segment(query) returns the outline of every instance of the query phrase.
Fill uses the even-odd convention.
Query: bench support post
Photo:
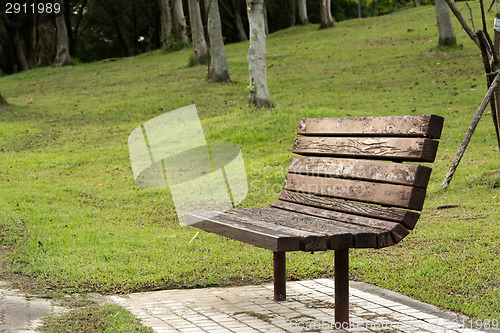
[[[347,328],[349,327],[349,249],[342,249],[340,250],[335,250],[335,257],[334,261],[335,267],[335,323]]]
[[[285,257],[286,252],[280,252],[273,252],[274,268],[274,301],[284,301],[286,298],[286,255]]]

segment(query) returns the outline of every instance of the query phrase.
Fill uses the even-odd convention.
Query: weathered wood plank
[[[262,215],[260,211],[266,208],[253,208],[247,209],[229,210],[224,212],[224,218],[235,221],[248,224],[256,227],[269,229],[299,237],[300,245],[300,250],[305,251],[324,251],[329,249],[330,236],[318,229],[302,229],[281,220],[279,216],[270,211]]]
[[[370,158],[384,160],[390,160],[424,162],[434,162],[439,142],[428,138],[363,137],[296,137],[292,152],[300,155],[323,156],[330,156],[364,158]]]
[[[361,203],[326,197],[311,195],[301,193],[282,191],[278,199],[286,201],[293,202],[305,205],[358,215],[383,219],[400,223],[407,229],[413,229],[420,216],[417,212],[410,211]]]
[[[340,158],[320,157],[292,156],[287,172],[305,174],[317,176],[331,176],[364,180],[369,180],[397,184],[415,186],[423,188],[427,187],[432,169],[421,165],[413,164],[407,164],[366,160]]]
[[[336,178],[319,177],[288,173],[285,178],[284,189],[297,192],[329,196],[339,198],[391,206],[418,210],[422,209],[425,196],[425,189],[401,185],[368,182],[364,181],[358,181]]]
[[[394,243],[397,243],[409,234],[408,230],[400,223],[384,220],[355,215],[329,210],[319,208],[285,201],[277,200],[270,205],[273,207],[310,215],[326,218],[362,226],[366,226],[380,229],[391,232]]]
[[[294,234],[279,232],[268,228],[258,227],[247,223],[237,222],[233,220],[225,218],[223,212],[213,213],[215,212],[201,212],[199,213],[192,213],[186,214],[186,222],[190,225],[203,230],[253,245],[257,247],[265,248],[274,251],[296,251],[300,250],[300,243],[301,237]]]
[[[330,135],[343,136],[360,135],[364,136],[368,135],[403,136],[440,138],[441,132],[443,126],[444,118],[434,115],[418,115],[414,116],[395,116],[373,117],[330,118],[301,118],[297,133],[303,135]]]
[[[270,211],[265,208],[254,208],[252,209],[247,209],[231,210],[227,211],[227,216],[249,223],[256,223],[264,225],[270,225],[274,228],[287,228],[313,236],[302,237],[300,241],[300,250],[305,251],[322,251],[330,249],[335,246],[339,246],[347,248],[351,247],[353,243],[353,237],[349,229],[340,227],[328,232],[316,226],[322,221],[305,216],[300,216],[297,214],[292,218],[283,216],[278,210]],[[375,236],[370,237],[375,238]]]
[[[390,232],[376,228],[356,225],[334,220],[309,215],[280,209],[266,207],[260,208],[237,210],[230,210],[229,213],[235,213],[240,219],[245,216],[249,219],[253,219],[290,227],[296,229],[325,234],[330,237],[329,248],[333,249],[353,247],[364,248],[376,248],[382,246],[386,246],[394,244]],[[352,237],[352,245],[348,247],[350,234]]]

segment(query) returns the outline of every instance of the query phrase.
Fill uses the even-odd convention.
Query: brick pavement
[[[334,308],[334,281],[329,279],[287,282],[287,301],[276,303],[273,299],[272,285],[259,285],[225,288],[212,288],[162,291],[139,293],[122,296],[107,296],[111,300],[128,309],[142,320],[144,324],[151,327],[157,332],[199,332],[222,333],[236,332],[240,333],[261,332],[329,332],[334,330],[333,316]],[[468,319],[452,313],[443,311],[435,307],[384,289],[358,282],[350,282],[350,318],[352,327],[335,331],[356,333],[367,332],[393,332],[416,333],[425,332],[464,333],[481,332],[471,327]]]

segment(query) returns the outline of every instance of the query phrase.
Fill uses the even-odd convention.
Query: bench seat
[[[381,248],[395,244],[408,234],[407,230],[399,223],[327,211],[321,209],[283,201],[276,201],[273,206],[282,207],[283,209],[273,207],[230,210],[223,212],[215,212],[193,213],[189,215],[203,221],[193,223],[188,220],[188,224],[206,231],[274,251],[320,251],[350,248]]]

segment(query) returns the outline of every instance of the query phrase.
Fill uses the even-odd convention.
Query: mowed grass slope
[[[438,49],[434,7],[426,6],[381,17],[341,22],[333,29],[320,31],[314,26],[292,28],[267,36],[267,59],[269,88],[276,107],[271,110],[250,108],[247,103],[248,73],[246,59],[248,43],[226,45],[232,84],[218,84],[206,82],[206,67],[186,67],[190,50],[167,54],[160,51],[118,61],[93,63],[58,69],[45,68],[0,78],[0,91],[11,105],[0,108],[0,219],[1,277],[13,280],[25,275],[46,287],[68,292],[96,291],[106,293],[118,293],[166,288],[182,288],[266,282],[272,278],[272,252],[202,232],[195,238],[198,229],[179,226],[168,191],[142,189],[134,184],[128,153],[127,138],[133,129],[153,117],[186,105],[197,104],[207,141],[231,142],[241,146],[246,165],[249,183],[249,195],[240,207],[256,207],[270,204],[278,195],[285,174],[298,121],[302,117],[318,117],[424,114],[434,113],[445,117],[445,126],[423,214],[415,230],[400,244],[384,250],[351,250],[351,278],[376,284],[440,306],[480,318],[500,319],[500,218],[500,160],[491,115],[484,115],[449,189],[443,192],[440,185],[478,106],[486,91],[480,52],[457,25],[455,31],[462,48]],[[288,254],[288,279],[333,277],[333,252]],[[450,210],[437,210],[438,205],[460,205]]]

